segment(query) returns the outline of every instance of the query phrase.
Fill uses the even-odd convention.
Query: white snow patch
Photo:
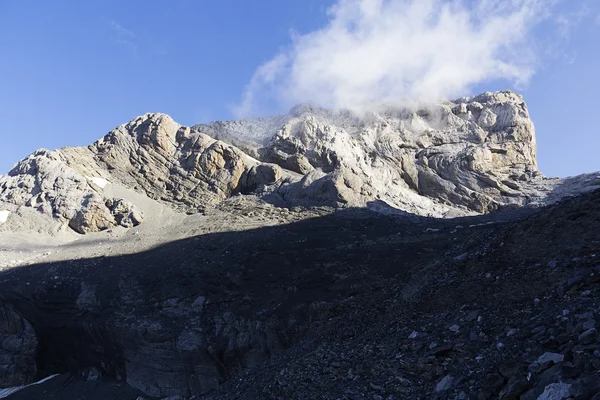
[[[109,182],[105,179],[97,177],[86,177],[87,179],[91,181],[96,185],[103,189],[106,187]]]
[[[6,222],[10,214],[10,211],[6,210],[2,210],[4,211],[0,211],[0,224],[2,224]]]
[[[8,388],[0,388],[0,399],[5,398],[12,394],[25,388],[29,386],[40,384],[49,380],[59,375],[55,374],[47,377],[41,380],[31,384],[20,386]]]

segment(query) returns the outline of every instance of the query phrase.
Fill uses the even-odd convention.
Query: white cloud
[[[138,52],[138,47],[136,43],[136,36],[134,32],[125,28],[117,22],[113,20],[111,23],[111,27],[114,37],[113,39],[115,43],[119,45],[129,49],[133,54],[137,56]]]
[[[507,79],[519,85],[526,84],[535,71],[536,59],[531,31],[537,24],[547,18],[555,0],[340,0],[328,10],[329,20],[325,27],[309,33],[292,35],[292,45],[258,68],[246,88],[240,105],[234,110],[240,117],[268,111],[264,106],[276,102],[279,109],[306,102],[328,107],[346,107],[359,110],[381,102],[404,104],[408,101],[432,101],[466,94],[472,85],[494,79]]]
[[[267,86],[274,85],[278,76],[286,67],[288,63],[288,56],[285,54],[280,54],[258,68],[244,91],[242,103],[238,106],[234,106],[234,114],[241,116],[246,116],[252,113],[257,100],[255,96],[259,95],[264,95],[267,90]]]
[[[569,38],[574,28],[582,22],[582,20],[590,15],[591,11],[587,3],[583,3],[577,8],[571,11],[558,14],[553,18],[558,27],[558,31],[561,38],[565,39]]]
[[[135,34],[131,31],[125,28],[117,22],[113,20],[111,23],[111,25],[113,29],[116,33],[119,36],[123,38],[131,39],[131,40],[135,38]]]

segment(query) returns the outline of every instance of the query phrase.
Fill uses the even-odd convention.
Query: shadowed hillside
[[[535,399],[551,384],[561,382],[584,398],[595,390],[597,339],[598,275],[596,253],[600,253],[597,232],[600,225],[600,192],[567,200],[531,215],[519,213],[445,220],[406,216],[384,216],[356,208],[286,225],[237,232],[210,234],[169,243],[140,254],[69,261],[14,268],[1,274],[0,291],[4,319],[3,344],[18,338],[21,346],[3,347],[3,356],[18,360],[35,360],[35,370],[30,364],[16,362],[4,375],[32,380],[55,373],[68,373],[91,379],[121,380],[145,393],[148,398],[175,395],[209,399],[301,398],[455,398],[496,398],[516,398],[515,393]],[[550,363],[537,359],[546,352],[556,354]],[[39,393],[49,382],[19,393]]]

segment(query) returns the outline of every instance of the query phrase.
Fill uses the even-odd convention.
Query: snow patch
[[[5,398],[18,391],[30,386],[40,384],[49,380],[59,375],[55,374],[47,377],[41,380],[31,384],[20,386],[8,388],[0,388],[0,399]]]
[[[0,224],[2,224],[6,222],[10,214],[10,211],[6,210],[2,210],[4,211],[0,211]]]
[[[86,177],[86,178],[94,183],[94,184],[103,189],[106,187],[109,182],[105,179],[97,177]]]

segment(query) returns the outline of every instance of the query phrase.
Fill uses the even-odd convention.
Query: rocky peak
[[[575,193],[600,187],[600,182],[595,175],[567,180],[547,179],[538,172],[534,126],[522,97],[510,90],[462,98],[440,104],[415,107],[383,107],[374,112],[358,114],[348,110],[329,110],[304,104],[294,107],[288,115],[199,125],[189,128],[179,124],[166,114],[148,113],[116,128],[88,147],[61,149],[57,151],[39,150],[16,165],[8,175],[0,178],[0,200],[18,206],[33,207],[46,214],[72,221],[77,215],[77,231],[101,230],[125,220],[126,227],[142,218],[116,217],[108,204],[116,204],[97,182],[109,182],[129,188],[186,213],[196,213],[239,193],[255,194],[267,201],[286,206],[365,206],[376,199],[401,210],[421,215],[444,217],[490,212],[508,207],[539,206],[555,201],[568,193],[559,189],[565,184]],[[129,215],[136,212],[129,206]]]
[[[490,93],[431,106],[416,108],[386,107],[362,116],[348,111],[327,111],[303,105],[292,111],[286,124],[274,134],[270,142],[259,149],[262,160],[276,163],[286,168],[302,174],[315,170],[334,175],[319,178],[318,186],[342,173],[346,182],[352,181],[360,186],[349,196],[342,196],[344,202],[351,205],[361,205],[373,198],[380,198],[399,208],[420,214],[445,215],[453,210],[488,212],[508,205],[522,206],[529,202],[531,196],[519,194],[522,182],[533,179],[537,173],[536,150],[534,128],[521,95],[508,92]],[[335,184],[327,187],[339,187]]]

